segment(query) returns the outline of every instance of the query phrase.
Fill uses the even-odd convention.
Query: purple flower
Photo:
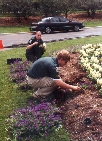
[[[10,72],[10,79],[17,83],[18,83],[19,88],[20,87],[23,87],[23,85],[26,90],[28,84],[26,79],[26,75],[29,68],[31,64],[31,62],[29,61],[15,61],[14,63],[9,66]]]
[[[41,135],[42,134],[44,136],[49,133],[51,129],[54,129],[51,127],[57,128],[59,124],[63,123],[62,122],[60,114],[56,115],[55,113],[54,115],[54,109],[56,109],[56,105],[46,102],[42,101],[41,103],[35,106],[34,103],[30,102],[29,105],[24,108],[21,108],[15,111],[10,115],[8,117],[8,123],[10,126],[12,130],[14,136],[18,135],[18,137],[21,137],[22,133],[24,134],[28,133],[32,134],[32,132],[36,132],[34,133],[37,134]],[[46,110],[47,108],[47,112]]]

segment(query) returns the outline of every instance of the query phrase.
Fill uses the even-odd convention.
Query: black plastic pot
[[[16,61],[22,61],[22,58],[9,58],[11,59],[7,59],[7,64],[12,64]]]
[[[90,118],[86,118],[84,121],[85,126],[86,125],[90,125],[91,123],[91,119]]]

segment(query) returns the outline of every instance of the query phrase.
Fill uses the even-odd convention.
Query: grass
[[[14,17],[14,13],[0,13],[0,17]]]
[[[84,22],[85,27],[93,27],[98,26],[102,26],[102,20],[98,20],[100,21],[92,21]]]
[[[47,49],[44,55],[44,56],[47,55],[45,56],[49,55],[50,56],[55,52],[63,48],[67,49],[66,48],[69,50],[74,51],[80,50],[79,49],[82,45],[90,43],[93,44],[94,42],[94,44],[98,43],[102,43],[102,36],[94,36],[96,37],[92,36],[94,37],[83,38],[79,39],[69,40],[57,42],[49,43],[47,44],[48,50]]]
[[[29,27],[30,26],[10,26],[6,27],[4,26],[0,26],[0,33],[11,33],[24,32],[30,32]]]
[[[29,24],[28,26],[0,26],[0,33],[10,33],[23,32],[30,32],[29,28]],[[84,22],[85,27],[89,27],[102,26],[102,21],[100,20],[98,21],[92,21]]]
[[[6,127],[5,122],[6,119],[8,114],[14,110],[19,109],[17,108],[22,107],[26,104],[27,100],[31,95],[31,90],[27,91],[22,91],[18,89],[18,85],[14,83],[9,80],[9,69],[7,63],[7,58],[21,58],[24,60],[26,60],[25,55],[25,48],[23,47],[21,48],[15,48],[10,50],[2,51],[0,53],[0,90],[0,141],[6,141],[5,137],[8,137],[8,135],[6,131],[5,130]],[[97,36],[95,37],[85,38],[73,40],[69,40],[57,42],[49,43],[47,45],[47,49],[44,55],[42,56],[50,56],[57,51],[61,49],[66,48],[73,51],[79,50],[82,45],[90,43],[96,44],[97,43],[102,43],[102,36]],[[34,141],[59,141],[61,140],[56,140],[59,138],[63,136],[61,135],[65,136],[65,137],[64,141],[68,141],[69,140],[67,134],[62,131],[57,132],[59,133],[54,133],[50,135],[45,139],[38,139]],[[55,137],[57,139],[52,139]],[[56,135],[57,134],[59,135]]]

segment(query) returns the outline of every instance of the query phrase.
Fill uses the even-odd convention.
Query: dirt
[[[79,64],[80,58],[79,59],[79,54],[74,52],[74,53],[71,54],[71,60],[64,68],[59,70],[61,76],[63,80],[69,84],[75,85],[80,84],[81,87],[84,83],[86,86],[85,90],[84,87],[79,91],[68,91],[67,94],[67,99],[65,98],[64,100],[62,97],[60,102],[58,103],[62,110],[62,114],[63,124],[66,129],[70,135],[71,140],[74,141],[102,141],[102,98],[99,94],[97,90],[95,88],[95,82],[93,82],[89,79],[88,78],[86,73],[81,67]],[[87,120],[88,119],[87,123],[85,120]],[[62,94],[63,92],[59,93]],[[63,103],[62,101],[63,99]]]
[[[94,16],[94,18],[90,17],[89,18],[86,12],[78,14],[69,14],[68,17],[70,19],[74,19],[82,22],[89,21],[98,21],[102,20],[102,12],[96,12]]]
[[[36,22],[40,20],[43,16],[37,16],[33,17],[31,15],[28,19],[28,20],[23,19],[25,18],[21,18],[21,22],[19,24],[16,17],[11,17],[13,18],[9,17],[0,17],[0,26],[18,26],[29,25],[33,22]],[[94,17],[95,18],[88,17],[87,13],[85,11],[84,13],[76,14],[68,14],[68,19],[71,19],[76,20],[81,22],[90,21],[97,21],[102,20],[102,12],[97,12]]]
[[[70,135],[71,140],[74,141],[102,141],[102,98],[97,91],[94,86],[94,83],[89,80],[85,71],[80,67],[79,62],[80,61],[79,54],[75,52],[73,53],[71,53],[71,61],[63,68],[65,69],[60,69],[60,75],[65,82],[69,84],[76,85],[80,82],[81,84],[85,84],[85,89],[81,89],[81,90],[77,92],[73,91],[67,91],[67,98],[66,96],[61,99],[62,100],[58,103],[62,110],[62,114],[63,124],[66,129]],[[23,19],[22,18],[21,23],[17,23],[17,22],[16,18],[7,18],[3,17],[0,22],[0,26],[11,26],[27,25],[31,23],[33,21],[37,21],[42,17],[36,17],[34,18],[30,17],[28,21],[26,21]],[[70,14],[69,17],[71,19],[75,19],[79,21],[91,21],[98,20],[102,19],[102,15],[101,13],[97,13],[94,18],[95,19],[89,18],[88,18],[86,13],[82,13],[84,14]],[[83,121],[88,118],[89,121],[87,122]],[[60,94],[62,93],[61,91]]]

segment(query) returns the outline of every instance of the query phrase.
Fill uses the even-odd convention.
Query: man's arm
[[[67,89],[65,90],[69,89],[76,90],[80,90],[80,87],[72,85],[70,85],[62,81],[62,79],[55,79],[54,81],[58,87],[61,87],[63,89]]]
[[[29,49],[33,47],[39,43],[37,42],[35,42],[31,44],[26,47],[26,49]]]

